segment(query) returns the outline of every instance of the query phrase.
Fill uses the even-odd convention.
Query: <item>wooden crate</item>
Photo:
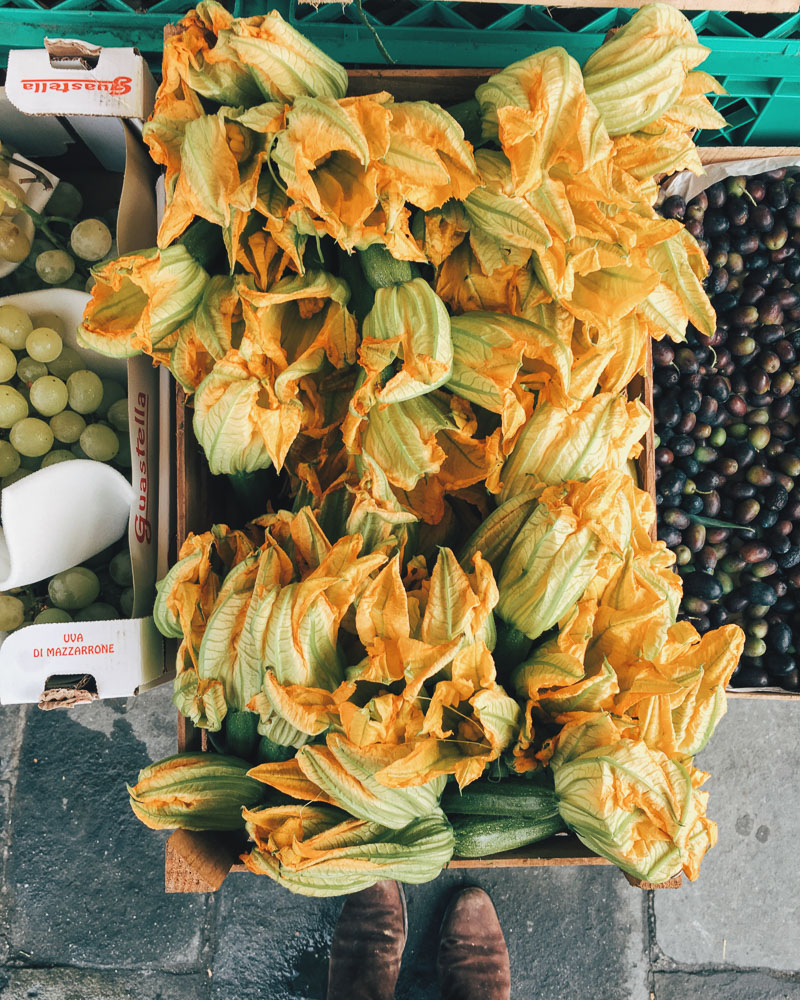
[[[167,892],[209,892],[220,887],[228,872],[248,870],[237,861],[245,841],[234,836],[178,830],[167,841],[165,864],[165,887]],[[211,523],[226,516],[224,494],[211,476],[191,429],[191,411],[187,410],[185,393],[177,392],[177,541],[179,547],[189,532],[206,530]],[[443,104],[457,103],[472,96],[476,87],[491,74],[492,70],[432,70],[370,69],[350,71],[350,94],[364,94],[386,89],[401,100],[434,99]],[[448,867],[469,869],[486,868],[609,865],[608,861],[587,849],[575,836],[562,834],[526,848],[478,859],[453,859]],[[652,419],[637,463],[642,488],[655,495],[654,433]],[[178,715],[178,750],[206,749],[205,733]],[[634,378],[628,390],[629,398],[640,398],[652,412],[652,380],[648,364],[648,376]],[[642,888],[679,888],[683,877],[679,874],[657,886],[625,875],[632,885]]]

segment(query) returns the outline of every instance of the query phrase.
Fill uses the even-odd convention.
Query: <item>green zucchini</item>
[[[246,760],[250,759],[254,754],[258,740],[257,728],[259,720],[258,714],[246,711],[229,710],[225,718],[225,736],[229,752],[233,755]]]
[[[498,671],[505,673],[509,673],[527,658],[534,642],[526,634],[497,617],[496,624],[497,637],[493,655]]]
[[[358,253],[359,260],[364,277],[371,288],[376,289],[397,285],[411,280],[419,275],[419,271],[410,262],[396,260],[386,248],[380,244],[373,244]]]
[[[259,763],[276,763],[290,760],[296,755],[297,751],[296,747],[283,745],[277,743],[266,736],[262,736],[259,741],[256,753],[256,758]]]
[[[455,787],[448,789],[442,797],[441,805],[447,815],[489,816],[502,818],[511,817],[533,821],[543,820],[558,815],[557,797],[552,789],[526,780],[512,779],[507,781],[488,781],[480,780],[469,785],[461,792]]]
[[[488,818],[477,816],[458,816],[451,818],[455,839],[454,856],[464,858],[483,857],[523,847],[542,840],[567,828],[560,816],[557,814],[547,818],[535,820],[519,817],[498,816],[493,818]]]

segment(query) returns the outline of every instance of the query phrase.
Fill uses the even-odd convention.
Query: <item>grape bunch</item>
[[[800,689],[800,435],[797,422],[800,391],[800,183],[782,169],[751,177],[733,177],[713,185],[687,203],[676,195],[663,201],[662,214],[681,220],[698,240],[712,268],[705,282],[717,314],[716,332],[710,339],[690,327],[685,345],[653,342],[658,534],[675,553],[685,592],[680,611],[701,633],[731,621],[740,624],[747,634],[744,654],[731,682],[736,687],[778,686],[791,691]]]
[[[0,200],[0,261],[19,263],[20,267],[2,281],[4,294],[38,289],[43,286],[64,286],[82,290],[88,289],[93,282],[88,269],[94,264],[115,254],[112,231],[101,218],[79,218],[83,210],[83,199],[79,189],[64,180],[57,185],[46,206],[46,216],[26,208],[22,209],[33,219],[35,229],[32,241],[19,223],[19,205],[25,202],[25,187],[8,176],[9,160],[0,155],[0,196],[4,190],[13,197],[10,201]],[[30,172],[30,180],[35,180],[35,174]]]
[[[130,618],[133,610],[132,564],[126,539],[122,539],[79,566],[73,567],[57,574],[48,581],[0,594],[0,631],[7,632],[32,624],[81,622]]]
[[[0,305],[0,484],[3,488],[41,468],[78,458],[110,463],[124,472],[131,465],[128,429],[128,408],[126,387],[114,379],[102,378],[87,368],[84,358],[75,350],[63,344],[61,321],[54,315],[46,317],[46,324],[35,328],[29,315],[17,305]]]

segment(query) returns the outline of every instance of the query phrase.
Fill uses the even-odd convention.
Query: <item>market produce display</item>
[[[677,619],[682,583],[665,543],[653,540],[657,509],[630,469],[651,416],[625,389],[646,368],[651,338],[684,341],[688,323],[710,339],[716,329],[702,248],[682,223],[656,212],[657,176],[680,168],[703,172],[689,132],[722,124],[704,94],[720,87],[696,67],[707,54],[684,17],[667,5],[648,5],[581,67],[560,48],[536,53],[488,79],[467,109],[395,100],[388,92],[347,98],[347,73],[274,14],[240,20],[209,0],[187,15],[165,46],[163,80],[144,137],[165,173],[166,205],[156,247],[100,265],[80,332],[82,343],[116,357],[145,352],[169,369],[191,398],[194,430],[212,471],[245,483],[268,466],[279,472],[286,503],[263,497],[263,515],[241,527],[216,526],[187,538],[159,590],[154,614],[162,633],[180,639],[174,700],[182,713],[205,731],[217,753],[180,755],[146,769],[131,792],[134,811],[151,827],[228,828],[244,768],[219,756],[248,760],[262,800],[242,788],[239,824],[251,840],[243,862],[294,891],[317,896],[352,892],[386,876],[412,882],[433,878],[456,850],[480,855],[531,843],[564,828],[632,875],[659,882],[682,870],[692,879],[717,834],[694,760],[725,710],[725,687],[745,643],[737,624],[701,633]],[[470,143],[458,119],[481,123]],[[496,807],[487,819],[486,784],[491,778]]]
[[[731,678],[734,687],[778,686],[794,692],[800,688],[796,647],[800,615],[800,455],[795,410],[800,391],[800,296],[796,290],[800,279],[800,184],[783,167],[765,174],[730,177],[709,187],[686,204],[680,196],[668,197],[661,209],[666,216],[682,220],[699,241],[712,267],[706,282],[718,318],[712,337],[690,326],[685,346],[662,341],[653,343],[659,537],[674,551],[684,590],[680,616],[692,622],[701,634],[730,621],[740,624],[748,634],[741,663]]]
[[[126,474],[130,468],[127,389],[120,381],[99,376],[88,368],[86,358],[62,342],[63,322],[55,313],[46,315],[46,324],[35,327],[29,315],[21,307],[7,302],[0,307],[0,490],[44,467],[80,458],[110,463]],[[131,617],[133,602],[131,563],[126,538],[82,567],[73,567],[42,583],[0,594],[0,632],[10,632],[29,624],[110,619]]]
[[[76,186],[67,181],[58,182],[42,214],[26,204],[26,185],[43,175],[35,167],[26,165],[18,183],[9,176],[9,164],[20,162],[9,148],[0,144],[0,260],[21,264],[14,272],[3,279],[4,295],[51,286],[69,287],[82,291],[93,282],[89,272],[93,264],[116,252],[111,225],[102,219],[84,216],[83,198]],[[33,236],[19,225],[19,214],[26,214],[33,223]]]

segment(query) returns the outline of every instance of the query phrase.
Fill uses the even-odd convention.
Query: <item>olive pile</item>
[[[739,623],[747,633],[744,655],[732,679],[733,686],[800,689],[800,443],[796,414],[800,403],[800,183],[782,169],[751,177],[733,177],[711,186],[687,204],[679,196],[668,197],[660,208],[667,217],[681,219],[699,242],[712,268],[705,284],[717,314],[717,330],[711,339],[690,328],[685,346],[665,341],[653,342],[658,534],[675,553],[684,588],[681,617],[690,619],[700,633],[729,622]]]

